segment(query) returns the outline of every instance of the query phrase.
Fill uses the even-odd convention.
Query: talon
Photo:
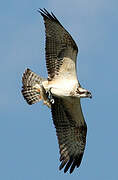
[[[50,101],[53,105],[54,103],[54,99],[52,99],[54,98],[50,99]]]
[[[48,98],[51,104],[54,104],[54,99],[51,92],[51,87],[47,92]]]

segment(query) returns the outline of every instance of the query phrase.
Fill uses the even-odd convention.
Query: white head
[[[76,92],[79,97],[82,98],[92,98],[92,96],[91,92],[90,92],[87,90],[81,87],[78,87]]]

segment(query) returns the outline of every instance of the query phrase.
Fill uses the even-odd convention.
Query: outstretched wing
[[[51,80],[56,77],[56,78],[60,78],[62,75],[65,79],[67,75],[69,77],[72,79],[77,79],[76,74],[76,60],[78,49],[77,45],[76,44],[71,36],[64,28],[52,12],[50,15],[49,12],[45,9],[40,9],[39,11],[43,17],[44,18],[46,37],[46,62],[48,73],[48,79]]]
[[[55,103],[53,104],[51,109],[52,111],[53,121],[56,128],[56,129],[58,140],[60,151],[60,158],[61,164],[59,168],[60,170],[65,166],[64,172],[67,172],[70,167],[70,173],[72,173],[75,167],[79,168],[82,159],[85,147],[86,142],[86,138],[87,128],[86,124],[84,120],[81,108],[80,101],[77,107],[76,104],[78,102],[72,103],[72,104],[62,99],[58,98],[55,97],[54,99]]]

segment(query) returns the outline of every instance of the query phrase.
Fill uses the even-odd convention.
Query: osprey
[[[86,142],[87,126],[85,121],[83,115],[80,102],[80,98],[92,97],[91,93],[87,90],[81,87],[80,83],[78,82],[76,68],[76,63],[78,48],[75,42],[69,33],[65,29],[58,20],[52,12],[51,14],[45,9],[39,9],[38,11],[43,17],[45,26],[46,42],[46,63],[48,74],[48,78],[46,79],[42,78],[33,72],[28,68],[24,73],[22,79],[23,86],[22,93],[27,103],[31,105],[43,99],[44,104],[51,108],[52,115],[54,124],[56,129],[56,134],[57,134],[60,152],[60,159],[61,163],[59,167],[60,171],[64,166],[64,172],[67,172],[69,168],[71,174],[75,168],[75,167],[79,167],[82,159],[85,147]]]

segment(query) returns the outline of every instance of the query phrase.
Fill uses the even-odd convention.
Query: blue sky
[[[88,179],[105,179],[109,180],[114,179],[118,179],[118,174],[117,170],[118,166],[118,145],[117,141],[118,129],[118,94],[118,36],[118,0],[74,0],[72,1],[64,0],[57,1],[53,0],[44,1],[32,0],[13,0],[9,1],[3,0],[0,6],[0,57],[1,61],[0,72],[1,93],[0,94],[0,179],[5,180],[31,180],[62,179],[66,180],[79,179],[83,180]],[[56,134],[52,120],[50,110],[41,103],[38,103],[32,106],[27,105],[21,94],[21,80],[22,74],[27,67],[31,68],[33,71],[42,76],[47,77],[45,61],[44,46],[44,27],[43,20],[36,10],[44,7],[53,12],[64,26],[71,34],[79,47],[79,51],[77,67],[78,71],[78,77],[83,87],[89,89],[93,95],[93,99],[82,99],[83,112],[88,126],[87,143],[82,163],[79,169],[76,169],[72,175],[63,173],[63,171],[58,171],[59,161],[59,152]]]

